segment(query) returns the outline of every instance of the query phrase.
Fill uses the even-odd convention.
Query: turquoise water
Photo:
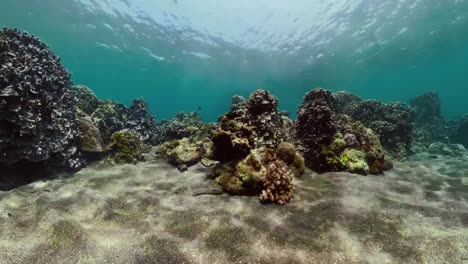
[[[99,97],[114,99],[127,104],[135,97],[145,97],[157,119],[165,119],[181,111],[194,111],[201,107],[201,115],[206,120],[213,120],[228,109],[231,96],[237,94],[246,96],[256,88],[267,88],[280,98],[280,108],[294,113],[305,92],[318,86],[333,90],[347,90],[365,98],[407,102],[412,96],[434,89],[441,97],[444,115],[448,117],[457,117],[467,112],[468,82],[466,75],[468,66],[468,2],[463,0],[375,1],[368,0],[312,1],[246,1],[191,1],[107,0],[103,1],[83,0],[3,0],[0,9],[0,25],[17,27],[26,30],[44,40],[62,59],[65,65],[72,73],[75,84],[85,84],[94,90]]]

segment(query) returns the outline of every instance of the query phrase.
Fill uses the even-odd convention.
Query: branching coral
[[[278,160],[270,164],[269,164],[263,183],[263,189],[259,197],[262,202],[274,202],[280,204],[284,204],[289,202],[293,196],[294,192],[294,188],[292,184],[293,175],[286,165],[283,161]]]

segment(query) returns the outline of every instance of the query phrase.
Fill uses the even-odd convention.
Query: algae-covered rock
[[[140,138],[138,134],[132,131],[127,130],[123,130],[114,133],[111,137],[111,144],[108,146],[111,151],[110,160],[118,164],[134,164],[140,161],[144,161],[143,154],[145,152],[145,148],[144,144],[140,140]]]
[[[305,171],[306,165],[305,166],[305,161],[303,157],[300,153],[296,152],[295,156],[294,157],[293,164],[292,164],[296,170],[295,175],[296,176],[298,177],[303,175]]]
[[[305,163],[304,159],[300,153],[298,152],[293,144],[286,142],[282,142],[279,146],[276,152],[276,154],[275,158],[270,159],[273,161],[277,158],[281,159],[286,164],[296,177],[298,177],[302,175],[305,171]]]
[[[177,166],[182,165],[191,166],[197,164],[203,157],[206,151],[204,149],[203,142],[193,140],[193,138],[184,138],[180,140],[175,140],[170,142],[164,143],[161,148],[164,154],[170,163]]]
[[[341,155],[341,160],[343,164],[349,172],[358,174],[367,175],[368,175],[370,171],[369,166],[367,162],[366,154],[364,152],[354,149],[346,149]]]
[[[287,164],[291,164],[294,161],[296,153],[296,150],[294,145],[290,143],[286,142],[282,142],[278,147],[276,155]]]
[[[245,158],[243,160],[226,163],[221,163],[214,167],[211,175],[215,178],[215,182],[221,186],[226,192],[233,194],[256,194],[260,191],[266,169],[262,164],[261,158],[258,153],[252,152]]]

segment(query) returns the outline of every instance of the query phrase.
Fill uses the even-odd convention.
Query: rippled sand
[[[156,161],[108,168],[96,166],[83,170],[72,177],[37,182],[8,192],[0,192],[0,263],[468,263],[468,159],[421,156],[406,163],[397,163],[395,169],[384,176],[372,176],[366,177],[344,173],[333,173],[318,175],[309,171],[302,179],[295,180],[296,197],[289,205],[281,206],[260,204],[257,197],[238,197],[226,195],[212,195],[192,196],[193,191],[210,185],[211,181],[207,178],[207,169],[197,165],[183,174],[161,161]]]

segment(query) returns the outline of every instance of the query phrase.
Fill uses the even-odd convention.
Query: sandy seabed
[[[114,167],[92,166],[72,176],[37,182],[6,192],[0,192],[0,263],[242,263],[468,263],[468,158],[452,158],[420,155],[405,163],[396,163],[394,169],[383,176],[362,176],[345,173],[330,173],[319,175],[309,171],[300,179],[295,179],[296,196],[290,204],[283,206],[260,204],[257,197],[218,195],[191,195],[198,189],[211,186],[212,182],[207,176],[209,169],[197,165],[182,174],[162,160]]]

